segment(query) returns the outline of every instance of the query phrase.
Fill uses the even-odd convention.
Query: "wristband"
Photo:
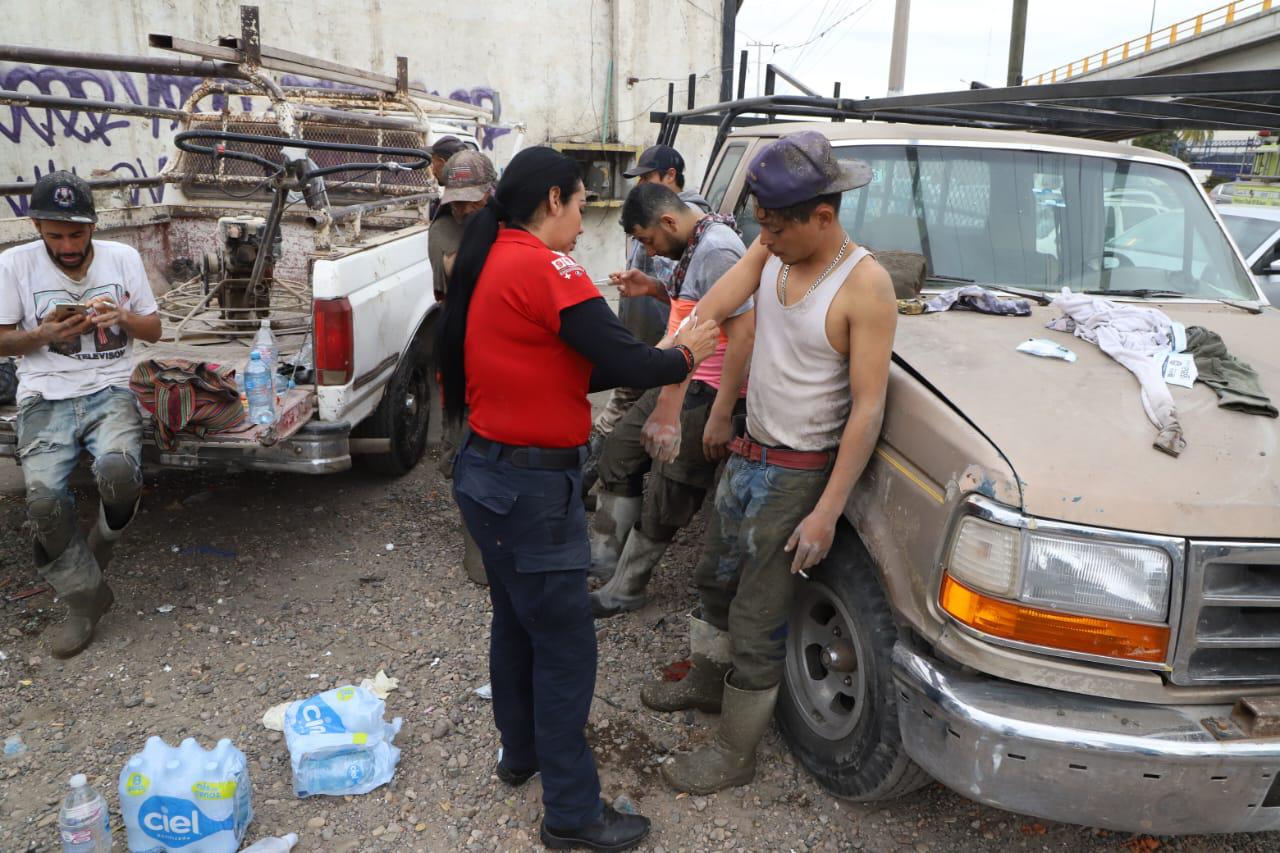
[[[692,352],[690,348],[683,344],[675,344],[673,348],[681,353],[685,359],[687,366],[687,373],[692,373],[695,367],[695,360]]]

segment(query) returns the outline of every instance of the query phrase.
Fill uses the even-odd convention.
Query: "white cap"
[[[87,783],[87,778],[85,774],[81,773],[72,776],[69,781],[70,788],[79,788],[84,787]]]
[[[298,835],[295,833],[289,833],[281,837],[281,840],[285,841],[290,847],[294,846],[298,840]]]

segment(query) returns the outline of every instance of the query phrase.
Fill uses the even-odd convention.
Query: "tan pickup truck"
[[[1178,459],[1157,451],[1135,377],[1089,342],[1044,327],[1060,310],[1033,302],[1030,317],[994,316],[959,311],[899,317],[883,435],[849,505],[832,555],[802,587],[792,621],[779,726],[801,763],[833,794],[864,800],[900,796],[932,778],[979,802],[1055,820],[1162,834],[1280,829],[1280,420],[1227,411],[1206,385],[1172,389],[1188,445]],[[840,157],[860,157],[875,171],[869,186],[845,195],[839,217],[854,239],[875,249],[922,253],[933,275],[925,291],[969,284],[1012,286],[1055,296],[1063,287],[1157,308],[1179,323],[1220,333],[1231,353],[1257,370],[1264,390],[1280,400],[1280,312],[1266,304],[1216,214],[1183,162],[1132,146],[1025,132],[852,122],[757,125],[724,138],[703,189],[715,207],[735,214],[749,241],[758,231],[742,178],[753,152],[781,135],[815,128],[827,134]],[[1079,355],[1074,363],[1016,352],[1016,345],[1033,338],[1051,338]]]

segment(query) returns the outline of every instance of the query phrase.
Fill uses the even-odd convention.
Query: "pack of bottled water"
[[[293,772],[295,794],[301,798],[317,795],[345,796],[367,793],[390,781],[398,763],[401,751],[392,744],[402,725],[402,718],[396,717],[389,723],[384,720],[385,702],[363,687],[343,686],[288,705],[285,713],[284,730]]]
[[[157,853],[180,850],[184,853],[233,853],[238,850],[253,816],[250,783],[245,755],[227,739],[220,740],[212,750],[206,750],[190,737],[174,748],[155,735],[147,740],[144,748],[126,763],[119,780],[120,807],[127,833],[128,850],[132,853]]]

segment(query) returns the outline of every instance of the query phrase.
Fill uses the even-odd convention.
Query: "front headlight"
[[[1020,600],[1070,612],[1146,622],[1162,622],[1167,618],[1172,569],[1171,559],[1167,553],[1159,549],[1133,545],[1087,541],[1028,532],[1026,537]]]
[[[1065,652],[1154,663],[1167,659],[1170,605],[1175,575],[1175,557],[1181,547],[1177,540],[1111,532],[1029,519],[1003,509],[993,510],[979,503],[978,512],[960,518],[946,553],[939,602],[943,610],[962,623],[991,636]]]

